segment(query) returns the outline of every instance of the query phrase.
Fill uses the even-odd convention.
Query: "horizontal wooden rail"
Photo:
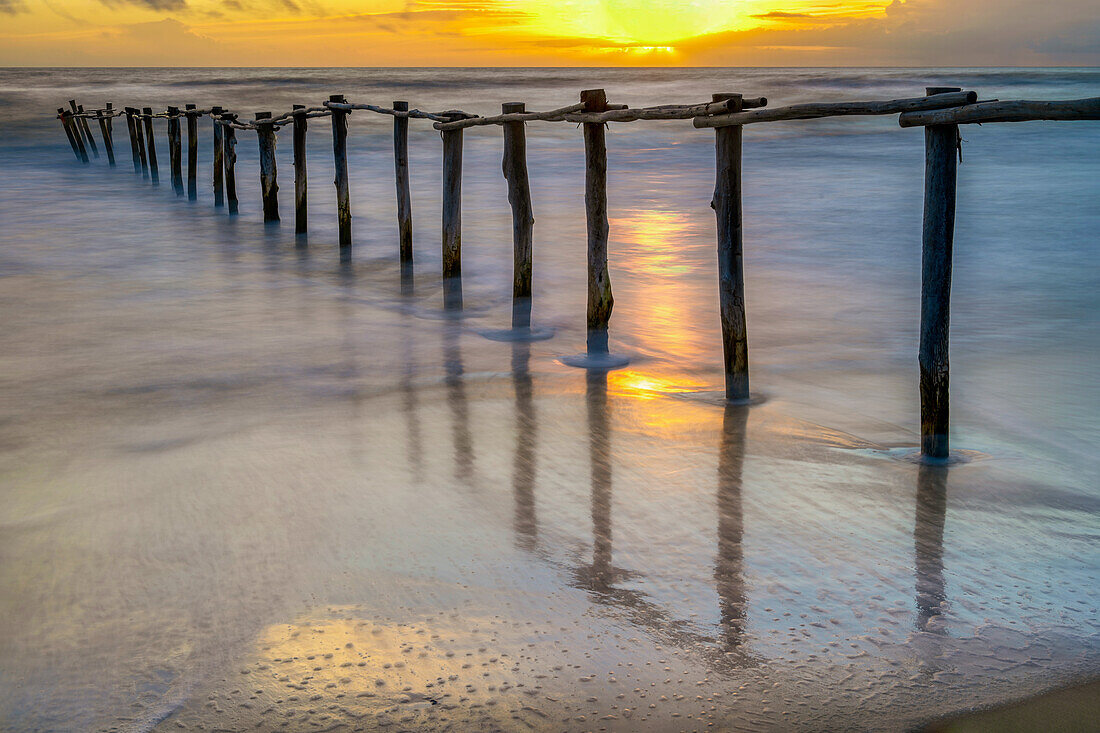
[[[766,122],[812,119],[835,116],[882,115],[959,106],[973,104],[978,98],[975,92],[960,91],[932,95],[924,97],[879,101],[866,101],[804,104],[734,113],[725,115],[694,118],[694,126],[698,128],[718,127]]]
[[[631,109],[626,105],[608,105],[606,112],[585,112],[583,104],[577,104],[550,111],[503,114],[489,117],[477,117],[451,122],[436,123],[434,127],[442,131],[484,125],[500,125],[518,122],[536,121],[586,123],[629,122],[641,120],[667,120],[690,119],[700,116],[728,113],[732,108],[727,101],[690,105],[663,105],[652,107]],[[743,100],[746,108],[767,106],[767,98],[761,97]]]
[[[1010,101],[991,101],[946,109],[905,113],[899,116],[900,127],[911,127],[931,125],[995,122],[1016,122],[1046,120],[1060,121],[1091,120],[1100,119],[1100,97],[1073,100],[1051,101],[1014,100]]]

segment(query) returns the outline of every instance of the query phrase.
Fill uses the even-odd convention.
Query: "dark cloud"
[[[0,0],[0,13],[13,15],[22,11],[26,8],[22,0]]]
[[[112,8],[124,5],[132,5],[162,12],[167,11],[179,11],[187,9],[187,0],[100,0],[101,3]]]

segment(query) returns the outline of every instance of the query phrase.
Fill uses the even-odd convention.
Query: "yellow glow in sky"
[[[1086,65],[1100,61],[1100,51],[1082,52],[1090,46],[1081,24],[1095,19],[1088,0],[1048,0],[1049,11],[1038,15],[1007,11],[992,0],[0,0],[0,65],[303,66],[436,66],[645,65],[776,66],[849,65]]]

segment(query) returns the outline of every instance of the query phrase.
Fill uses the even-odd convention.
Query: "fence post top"
[[[585,112],[598,112],[605,111],[607,104],[607,97],[604,89],[593,89],[591,90],[585,90],[580,93],[580,99],[585,105]]]
[[[526,111],[526,107],[525,102],[506,102],[501,104],[502,113],[506,114],[513,113],[521,113]]]
[[[224,112],[223,108],[220,106],[212,106],[211,109],[211,113],[214,114],[220,114]]]
[[[329,102],[340,103],[345,102],[345,96],[341,94],[335,94],[329,96]]]
[[[396,101],[392,102],[394,111],[408,111],[409,107],[409,103],[406,101]]]

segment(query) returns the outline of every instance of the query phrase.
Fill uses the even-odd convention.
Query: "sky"
[[[836,66],[1100,66],[1100,0],[0,0],[0,66]]]

